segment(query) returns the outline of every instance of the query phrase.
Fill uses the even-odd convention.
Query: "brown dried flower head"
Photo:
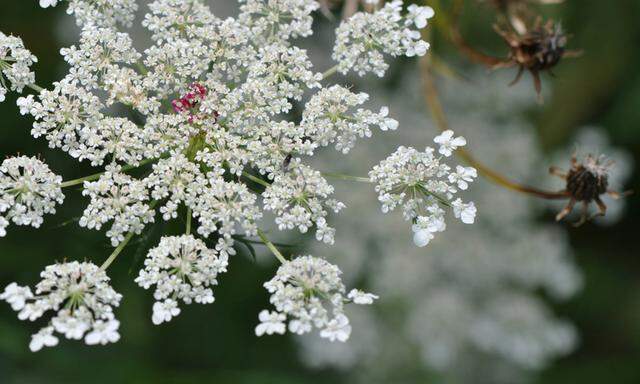
[[[507,61],[499,66],[519,66],[519,71],[512,85],[519,81],[524,70],[528,70],[533,75],[536,92],[540,95],[541,89],[540,72],[550,70],[558,64],[562,58],[576,53],[564,49],[567,43],[568,37],[563,31],[561,25],[550,20],[543,24],[539,18],[535,23],[533,27],[529,29],[523,34],[518,33],[512,30],[504,29],[496,25],[495,30],[506,42],[510,48],[510,53]]]
[[[601,199],[602,195],[607,194],[617,199],[621,197],[620,193],[609,190],[609,173],[613,165],[613,161],[607,159],[603,156],[599,156],[587,155],[580,163],[574,153],[571,160],[571,167],[566,173],[555,166],[550,169],[550,173],[563,178],[566,182],[566,187],[561,193],[565,195],[569,198],[569,202],[561,212],[556,216],[556,220],[560,221],[568,215],[573,209],[576,203],[582,203],[582,214],[580,220],[576,223],[576,227],[597,216],[605,216],[607,207]],[[589,216],[589,206],[592,202],[596,203],[598,210],[594,215]]]

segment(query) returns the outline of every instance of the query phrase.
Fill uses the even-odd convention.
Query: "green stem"
[[[127,244],[128,244],[135,234],[134,232],[129,232],[125,238],[105,261],[101,266],[100,269],[104,271],[105,270],[109,267],[121,252],[123,251]]]
[[[192,211],[190,207],[187,208],[186,225],[186,232],[185,230],[186,235],[190,235],[191,231],[192,221]]]
[[[148,72],[147,68],[145,67],[143,63],[138,61],[138,62],[135,63],[136,70],[137,69],[142,75],[146,75]]]
[[[104,271],[109,267],[118,256],[122,252],[126,246],[136,234],[135,232],[131,231],[126,235],[124,239],[117,247],[101,266],[100,269]],[[153,210],[158,202],[159,201],[152,201],[148,206]]]
[[[324,80],[332,76],[337,73],[338,69],[338,65],[336,65],[325,71],[322,75],[322,79]]]
[[[342,180],[359,182],[364,183],[371,183],[370,179],[366,177],[361,177],[342,174],[336,173],[328,173],[324,172],[321,174],[325,177],[338,179]]]
[[[243,172],[243,176],[248,179],[261,185],[265,187],[269,187],[270,185],[269,183],[262,179],[252,175],[251,174],[247,172]]]
[[[86,181],[93,181],[98,179],[106,172],[101,172],[94,174],[76,179],[71,180],[64,182],[60,185],[61,188],[65,188],[75,186],[83,183]],[[142,161],[137,165],[125,165],[120,169],[124,172],[141,167],[152,162],[157,161],[157,159],[147,159]]]
[[[285,257],[282,254],[276,247],[266,236],[259,228],[258,230],[258,235],[262,241],[267,247],[282,264],[285,264],[287,261]]]
[[[39,93],[40,93],[45,89],[35,84],[28,84],[27,87]]]

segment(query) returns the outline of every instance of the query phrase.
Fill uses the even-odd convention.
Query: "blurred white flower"
[[[517,382],[573,349],[577,341],[576,331],[571,324],[555,317],[537,294],[542,289],[551,300],[564,300],[575,294],[583,280],[572,259],[567,235],[561,226],[539,223],[539,213],[527,198],[502,189],[479,179],[466,193],[482,210],[472,230],[458,222],[447,223],[445,233],[438,233],[445,226],[443,206],[411,225],[416,245],[430,245],[424,249],[410,245],[400,217],[381,220],[365,209],[377,199],[368,195],[366,185],[344,198],[348,208],[334,222],[337,229],[336,245],[351,249],[348,255],[316,243],[312,248],[333,260],[341,260],[346,281],[368,280],[371,289],[385,293],[377,303],[377,311],[349,311],[353,334],[349,343],[327,343],[315,338],[300,338],[301,356],[309,366],[347,368],[353,382],[387,383],[395,381],[400,370],[410,378],[421,377],[425,370],[436,370],[443,379],[463,383],[476,383],[480,374],[490,382]],[[472,77],[474,86],[448,81],[441,91],[451,125],[459,128],[474,145],[474,156],[505,173],[538,180],[537,170],[547,164],[531,129],[517,116],[531,101],[527,87],[503,88],[503,79],[489,79],[482,73]],[[425,117],[421,112],[421,91],[411,72],[396,92],[380,91],[392,101],[390,108],[398,114],[401,125],[421,128],[399,131],[400,140],[411,143],[424,140],[430,133],[423,128]],[[339,166],[343,172],[358,173],[373,153],[395,149],[387,140],[373,138],[368,146],[355,148],[353,156],[361,162],[338,163],[331,155],[318,160],[326,167]],[[458,215],[470,219],[474,209],[458,201]],[[347,235],[339,230],[344,227],[354,229]],[[461,190],[455,177],[449,183]]]

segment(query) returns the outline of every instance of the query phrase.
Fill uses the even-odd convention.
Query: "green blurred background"
[[[149,320],[151,297],[133,283],[139,256],[134,244],[110,273],[117,288],[126,298],[118,311],[121,324],[122,341],[106,347],[88,348],[80,343],[64,341],[57,347],[32,354],[28,349],[29,336],[38,326],[18,321],[8,305],[0,304],[0,383],[337,383],[348,382],[348,376],[339,371],[306,369],[298,360],[295,345],[288,336],[257,339],[253,333],[257,313],[269,299],[261,284],[272,275],[273,268],[254,263],[250,257],[238,256],[217,289],[215,306],[188,306],[177,320],[162,326],[152,326]],[[585,125],[605,127],[614,144],[632,152],[636,163],[640,164],[640,30],[637,19],[640,14],[640,0],[566,0],[565,4],[547,7],[543,10],[560,21],[573,36],[570,45],[585,51],[581,58],[563,62],[555,71],[557,77],[545,84],[553,87],[552,96],[530,116],[547,151],[566,144],[578,127]],[[624,218],[614,226],[602,227],[589,224],[578,229],[568,228],[578,264],[585,276],[585,288],[573,299],[553,309],[576,324],[581,336],[580,346],[573,354],[557,361],[533,379],[540,383],[640,383],[640,263],[636,243],[640,231],[638,198],[631,197]],[[35,283],[42,267],[58,260],[101,260],[110,250],[102,234],[79,229],[65,220],[81,215],[84,199],[69,198],[55,217],[49,217],[40,231],[12,226],[8,236],[0,240],[0,286],[10,282]],[[59,55],[61,23],[72,23],[61,7],[51,10],[39,9],[36,0],[5,1],[0,6],[0,30],[20,36],[39,59],[36,69],[39,84],[48,85],[63,73],[64,67]],[[0,104],[0,157],[20,153],[43,156],[56,172],[69,178],[83,176],[93,171],[85,165],[79,166],[59,151],[50,151],[43,140],[34,141],[29,135],[30,119],[19,117],[14,96],[8,95],[7,102]],[[475,10],[464,17],[464,30],[471,43],[495,52],[503,52],[500,41],[491,30],[492,13],[486,8],[478,7],[469,0],[467,4]],[[434,43],[435,51],[454,66],[469,65],[437,34]],[[407,372],[410,382],[423,383],[440,382],[416,367],[416,372]],[[640,190],[637,166],[628,189]]]

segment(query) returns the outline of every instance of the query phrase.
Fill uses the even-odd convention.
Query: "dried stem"
[[[472,61],[486,66],[490,68],[496,68],[509,66],[513,65],[509,61],[491,56],[477,50],[469,45],[463,37],[459,30],[459,25],[458,21],[463,7],[463,1],[459,0],[455,0],[451,12],[452,17],[439,24],[442,28],[445,34],[458,49],[462,53],[468,57]]]
[[[491,181],[507,189],[527,194],[546,199],[563,199],[567,197],[566,191],[559,192],[547,191],[521,184],[511,180],[474,158],[468,151],[463,148],[458,148],[456,153],[461,159],[478,170],[479,174]],[[444,112],[432,74],[431,69],[430,59],[428,55],[420,58],[420,66],[423,84],[423,92],[428,109],[430,110],[437,127],[441,131],[445,131],[450,129],[446,116]]]

